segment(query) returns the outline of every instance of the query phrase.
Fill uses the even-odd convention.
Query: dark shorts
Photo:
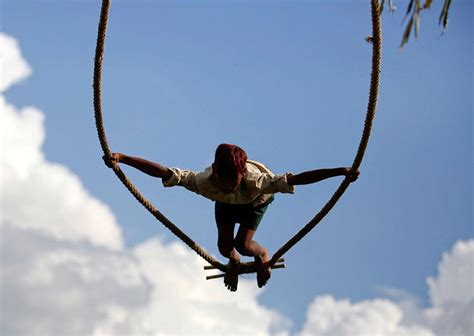
[[[230,204],[215,201],[215,217],[218,228],[219,227],[227,225],[233,225],[238,223],[246,228],[253,230],[257,229],[270,203],[274,200],[273,194],[268,201],[254,208],[251,204]]]

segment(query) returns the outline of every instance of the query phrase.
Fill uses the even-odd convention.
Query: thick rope
[[[372,58],[372,69],[369,102],[362,137],[351,169],[355,171],[360,167],[369,139],[377,104],[381,59],[381,36],[380,19],[377,0],[371,0],[372,12],[372,24],[373,36],[371,40],[373,45]],[[110,6],[110,0],[103,0],[100,16],[94,66],[94,78],[93,82],[95,119],[99,139],[104,155],[110,157],[111,153],[107,140],[102,117],[101,87],[102,67],[108,15]],[[113,170],[116,175],[133,196],[158,220],[174,234],[206,261],[219,270],[226,272],[227,266],[221,263],[209,254],[167,218],[146,199],[125,175],[118,165],[114,165]],[[346,178],[320,212],[294,236],[275,253],[270,261],[270,265],[274,265],[280,257],[290,249],[316,226],[334,206],[350,184],[349,179]],[[253,263],[245,263],[241,269],[241,273],[254,272],[255,268]]]
[[[102,66],[105,42],[108,14],[110,6],[110,0],[103,0],[101,10],[95,56],[93,85],[94,93],[94,105],[96,126],[100,142],[103,152],[106,157],[111,157],[111,152],[107,140],[103,122],[101,104],[101,88]],[[200,246],[182,231],[149,202],[140,192],[126,176],[117,163],[113,168],[115,174],[135,198],[158,220],[175,235],[205,260],[218,269],[225,272],[227,267],[210,255]]]
[[[372,34],[370,40],[372,43],[372,64],[370,88],[369,99],[364,125],[363,133],[359,145],[357,152],[352,165],[352,171],[357,171],[361,165],[369,140],[376,111],[379,87],[381,60],[381,46],[382,38],[379,6],[377,0],[371,0]],[[308,224],[307,224],[275,253],[270,261],[270,265],[274,265],[277,261],[281,257],[305,236],[325,217],[338,201],[350,184],[349,177],[346,177],[330,199]]]

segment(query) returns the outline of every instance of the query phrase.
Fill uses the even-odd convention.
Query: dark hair
[[[225,178],[236,179],[239,174],[242,175],[245,171],[245,167],[247,159],[247,155],[245,151],[238,146],[230,144],[220,144],[217,148],[215,154],[214,166],[215,172],[218,176]]]

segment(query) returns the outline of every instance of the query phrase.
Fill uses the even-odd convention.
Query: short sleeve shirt
[[[294,186],[288,184],[287,178],[291,173],[276,175],[271,172],[265,165],[256,161],[248,160],[246,163],[246,170],[239,186],[235,192],[229,193],[225,193],[221,191],[212,175],[212,166],[207,168],[202,172],[196,172],[175,168],[170,168],[172,175],[169,179],[163,181],[164,187],[182,186],[189,190],[205,197],[211,200],[231,204],[250,204],[257,206],[264,203],[275,193],[294,193],[295,189]]]

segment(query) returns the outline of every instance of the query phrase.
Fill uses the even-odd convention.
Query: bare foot
[[[224,283],[227,289],[231,291],[236,291],[238,286],[238,280],[240,265],[240,261],[230,260],[228,266],[228,270],[224,277]]]
[[[271,276],[271,269],[269,263],[269,254],[267,249],[263,248],[262,250],[262,254],[259,256],[255,256],[255,265],[257,273],[257,283],[259,288],[264,287]]]

